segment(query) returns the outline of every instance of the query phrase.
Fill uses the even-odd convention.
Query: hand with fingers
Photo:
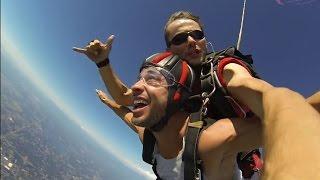
[[[109,59],[108,59],[110,51],[111,51],[112,43],[114,39],[114,35],[112,35],[107,39],[108,40],[104,43],[96,39],[89,42],[87,46],[84,48],[73,47],[73,50],[79,53],[85,54],[87,57],[98,65],[98,67],[107,65],[109,63]]]
[[[98,96],[100,100],[116,113],[133,131],[140,134],[141,135],[144,130],[144,128],[136,126],[131,122],[133,117],[133,113],[132,112],[128,107],[124,106],[118,104],[109,97],[108,96],[107,94],[100,90],[96,89],[97,96]]]
[[[115,102],[108,97],[103,91],[96,89],[96,91],[97,95],[102,102],[107,105],[111,108],[113,109],[114,108],[120,108],[120,105]]]

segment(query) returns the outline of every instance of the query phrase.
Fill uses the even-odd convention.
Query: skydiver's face
[[[171,44],[168,48],[171,52],[178,55],[183,59],[184,59],[191,65],[199,65],[201,62],[206,53],[206,38],[198,39],[191,36],[188,36],[186,40],[182,43],[177,45],[175,44]],[[179,19],[174,21],[168,25],[166,30],[167,32],[169,41],[170,41],[180,33],[189,32],[197,30],[202,31],[198,23],[190,19]]]
[[[164,76],[156,72],[149,68],[146,68],[141,71],[140,76],[137,82],[132,86],[134,105],[132,112],[133,112],[133,116],[132,123],[138,126],[149,128],[158,123],[165,114],[165,110],[167,106],[168,92],[168,87],[167,89],[168,84]]]

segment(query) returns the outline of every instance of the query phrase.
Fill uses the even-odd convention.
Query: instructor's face
[[[157,76],[154,74],[148,74],[152,77],[147,79],[145,78],[140,78],[132,87],[134,104],[132,112],[133,112],[133,116],[132,123],[138,126],[149,128],[156,124],[164,116],[167,103],[168,91],[167,86],[166,88],[167,83],[164,77],[158,78],[153,78]],[[149,69],[145,69],[139,74],[146,74]],[[162,81],[159,83],[155,81]]]
[[[192,37],[192,35],[188,35],[184,42],[181,38],[179,44],[172,44],[168,48],[171,52],[178,55],[182,58],[186,60],[191,65],[198,65],[200,64],[203,57],[206,53],[206,40],[204,37],[200,39],[196,37]],[[196,30],[202,31],[198,23],[190,19],[178,19],[169,24],[167,28],[168,38],[170,42],[178,35],[182,33],[195,31]]]

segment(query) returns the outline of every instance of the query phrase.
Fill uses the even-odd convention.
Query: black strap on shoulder
[[[149,164],[153,165],[154,164],[153,160],[154,161],[153,153],[154,151],[155,141],[156,141],[154,136],[150,130],[146,129],[144,130],[143,141],[143,151],[142,156],[144,161]]]
[[[154,158],[153,154],[156,140],[154,136],[150,130],[146,129],[144,130],[143,141],[143,149],[142,156],[144,161],[149,164],[152,165],[152,169],[157,178],[156,180],[161,180],[161,179],[158,174],[156,170],[156,167],[157,163],[155,159]]]

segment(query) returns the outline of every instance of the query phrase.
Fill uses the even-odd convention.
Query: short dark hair
[[[169,41],[168,36],[167,28],[169,24],[170,24],[174,21],[180,19],[190,19],[194,21],[199,24],[200,27],[203,32],[203,24],[200,22],[200,18],[199,17],[194,15],[190,12],[186,11],[179,11],[174,13],[169,17],[169,18],[165,25],[164,30],[164,34],[167,47],[171,46],[170,45]]]

